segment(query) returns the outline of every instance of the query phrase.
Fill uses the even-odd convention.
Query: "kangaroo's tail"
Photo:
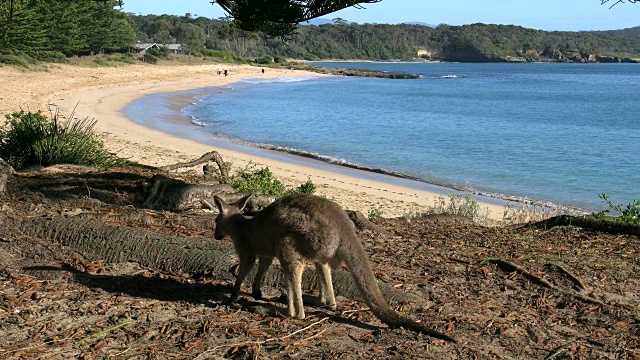
[[[405,328],[419,333],[423,333],[432,337],[442,339],[447,341],[456,342],[454,338],[434,330],[424,325],[402,316],[391,309],[387,303],[378,285],[372,270],[365,251],[360,241],[354,234],[352,238],[348,239],[344,239],[337,253],[340,258],[346,263],[362,296],[376,317],[392,328]]]

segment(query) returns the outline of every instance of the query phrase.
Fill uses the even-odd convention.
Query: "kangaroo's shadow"
[[[228,304],[230,286],[224,285],[198,282],[190,283],[169,278],[149,277],[141,275],[112,275],[90,274],[82,272],[68,265],[64,265],[58,268],[49,266],[35,266],[24,268],[24,270],[37,271],[66,271],[72,274],[75,282],[89,288],[94,288],[117,294],[125,294],[135,297],[174,302],[187,302],[196,305],[203,305],[211,307],[215,307],[223,305],[236,306],[240,307],[244,310],[267,316],[286,316],[286,297],[282,296],[274,298],[261,300],[253,300],[250,295],[244,294],[233,304]],[[353,320],[333,311],[315,307],[306,314],[314,315],[322,318],[331,316],[333,322],[346,324],[368,330],[380,330],[380,327]],[[315,303],[315,298],[305,295],[305,304]]]

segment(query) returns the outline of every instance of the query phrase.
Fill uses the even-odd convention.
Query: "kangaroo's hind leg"
[[[258,300],[262,299],[261,284],[264,278],[265,273],[266,273],[273,261],[273,258],[269,257],[261,257],[259,260],[259,265],[258,270],[253,282],[252,289],[252,294],[254,299]]]
[[[320,300],[321,304],[327,306],[332,310],[336,310],[336,302],[332,282],[331,267],[326,263],[315,263],[317,274],[319,278],[319,285]]]

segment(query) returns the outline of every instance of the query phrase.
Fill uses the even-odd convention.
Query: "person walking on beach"
[[[224,71],[224,75],[226,78],[228,74],[228,70],[225,69]]]
[[[220,68],[218,68],[217,73],[219,75],[223,74],[222,73],[222,69]]]
[[[265,73],[265,69],[263,68],[261,71],[262,75],[263,74]]]

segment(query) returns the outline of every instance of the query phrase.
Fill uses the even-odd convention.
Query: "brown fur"
[[[256,258],[260,259],[259,269],[253,284],[253,297],[261,297],[260,286],[263,276],[274,258],[278,258],[287,282],[289,316],[301,319],[305,317],[302,301],[301,278],[306,263],[314,263],[320,278],[320,299],[322,304],[335,308],[335,298],[331,281],[331,268],[337,268],[344,262],[348,267],[363,298],[377,317],[392,328],[403,327],[435,337],[451,341],[456,341],[447,335],[442,334],[402,316],[390,309],[379,288],[364,249],[356,234],[354,224],[338,204],[326,199],[311,195],[292,195],[280,198],[253,217],[244,216],[241,211],[250,196],[240,199],[235,205],[227,205],[220,197],[215,197],[215,202],[220,213],[216,219],[215,238],[219,240],[227,236],[232,239],[240,260],[239,273],[231,295],[232,300],[238,296],[241,285],[255,263]]]

